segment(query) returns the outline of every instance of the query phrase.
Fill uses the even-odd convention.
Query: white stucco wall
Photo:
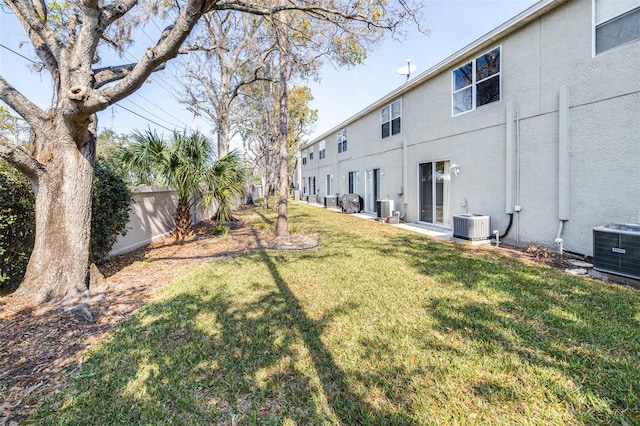
[[[495,35],[475,44],[449,63],[423,78],[406,92],[391,96],[356,119],[339,126],[348,128],[348,153],[337,154],[336,133],[326,136],[327,158],[317,161],[317,152],[311,165],[303,168],[303,176],[316,175],[319,189],[324,192],[321,178],[333,169],[336,192],[346,193],[348,171],[361,172],[360,195],[364,196],[364,171],[373,168],[381,169],[381,196],[395,199],[397,208],[407,201],[406,221],[419,221],[418,166],[422,163],[448,160],[461,166],[459,175],[450,174],[450,215],[468,212],[491,215],[493,229],[504,231],[509,221],[508,213],[518,203],[522,211],[516,214],[507,241],[522,244],[536,244],[553,248],[560,221],[560,182],[567,180],[568,206],[563,234],[565,250],[592,255],[592,227],[609,223],[640,223],[640,68],[640,41],[594,56],[592,52],[592,0],[567,1],[534,19],[527,18],[525,25],[503,36]],[[454,117],[451,112],[451,71],[499,45],[501,49],[501,100]],[[402,134],[380,139],[380,107],[402,97]],[[560,122],[566,111],[568,158],[566,171],[559,166]],[[560,112],[560,91],[568,92],[568,107]],[[512,140],[513,157],[507,158],[509,140]],[[507,122],[508,112],[513,111],[513,121]],[[506,195],[507,188],[513,188],[512,197]]]

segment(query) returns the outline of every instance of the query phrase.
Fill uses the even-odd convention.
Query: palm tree
[[[154,131],[148,130],[143,133],[137,131],[132,135],[133,143],[122,150],[122,161],[139,183],[160,183],[173,187],[178,194],[178,204],[174,219],[175,223],[174,234],[176,239],[183,239],[192,232],[191,210],[197,203],[207,207],[217,202],[217,212],[215,216],[217,220],[228,220],[231,215],[233,196],[243,194],[246,180],[246,173],[238,153],[233,151],[217,161],[213,161],[213,149],[209,139],[197,132],[190,135],[184,133],[174,132],[168,143]]]

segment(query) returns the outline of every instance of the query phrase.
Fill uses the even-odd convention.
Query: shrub
[[[0,164],[0,288],[4,293],[14,290],[22,280],[33,247],[35,227],[34,197],[29,182],[19,173],[4,162]],[[98,261],[107,256],[118,236],[126,234],[132,195],[122,177],[105,162],[97,161],[94,170],[94,187],[92,205],[91,238],[90,245],[92,259]]]
[[[22,279],[33,247],[35,226],[34,199],[29,181],[5,162],[0,162],[0,288],[4,291],[12,291],[18,286]]]
[[[227,226],[220,224],[218,224],[213,228],[212,233],[215,236],[223,235],[227,235],[229,233],[229,229]]]
[[[94,169],[94,187],[92,205],[91,238],[91,253],[94,260],[99,261],[106,257],[116,241],[119,235],[125,236],[128,231],[126,227],[129,219],[129,211],[131,207],[132,195],[122,176],[105,162],[98,160]]]

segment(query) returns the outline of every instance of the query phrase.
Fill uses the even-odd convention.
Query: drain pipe
[[[496,246],[499,246],[500,242],[500,238],[501,239],[505,238],[508,234],[512,226],[513,222],[513,213],[509,215],[509,223],[506,229],[502,235],[501,236],[499,230],[493,230],[492,233],[496,243]]]
[[[401,220],[405,221],[405,217],[407,213],[408,201],[407,193],[408,187],[408,149],[407,132],[403,132],[402,147],[402,199],[403,203],[404,211],[402,215]]]
[[[515,206],[519,204],[518,172],[519,152],[518,125],[518,116],[513,102],[506,103],[505,130],[505,212],[509,217],[509,223],[504,233],[500,235],[499,230],[494,230],[493,233],[497,246],[499,246],[500,240],[507,236],[513,224],[514,213],[520,210]]]
[[[563,244],[564,242],[560,235],[562,234],[564,225],[564,221],[560,220],[558,230],[555,240],[555,242],[558,246],[559,251],[559,255],[562,256],[563,254]]]
[[[570,139],[569,116],[569,88],[566,86],[561,86],[559,93],[559,115],[558,178],[558,214],[559,224],[555,242],[558,246],[559,253],[562,257],[564,250],[564,241],[562,237],[565,222],[569,220],[569,191],[570,169]]]

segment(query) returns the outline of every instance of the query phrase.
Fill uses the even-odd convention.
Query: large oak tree
[[[62,5],[56,1],[28,0],[2,0],[25,29],[36,55],[53,82],[55,100],[51,106],[41,107],[18,91],[0,74],[0,100],[28,122],[32,130],[32,143],[28,151],[0,134],[0,156],[29,178],[36,195],[36,233],[34,249],[23,282],[16,293],[36,303],[77,297],[85,294],[89,286],[89,250],[92,180],[96,149],[96,113],[125,98],[140,88],[151,74],[177,55],[180,49],[204,14],[224,10],[230,10],[272,17],[280,13],[296,11],[307,16],[311,26],[316,22],[331,23],[337,30],[358,28],[357,32],[371,40],[381,37],[381,29],[396,30],[399,25],[415,18],[415,11],[408,0],[389,2],[385,0],[261,0],[191,0],[171,2],[139,2],[135,0],[70,0]],[[152,14],[159,14],[165,21],[171,20],[156,43],[149,46],[137,62],[129,64],[100,65],[98,49],[105,46],[122,47],[121,42],[130,40],[132,29],[144,25]]]

